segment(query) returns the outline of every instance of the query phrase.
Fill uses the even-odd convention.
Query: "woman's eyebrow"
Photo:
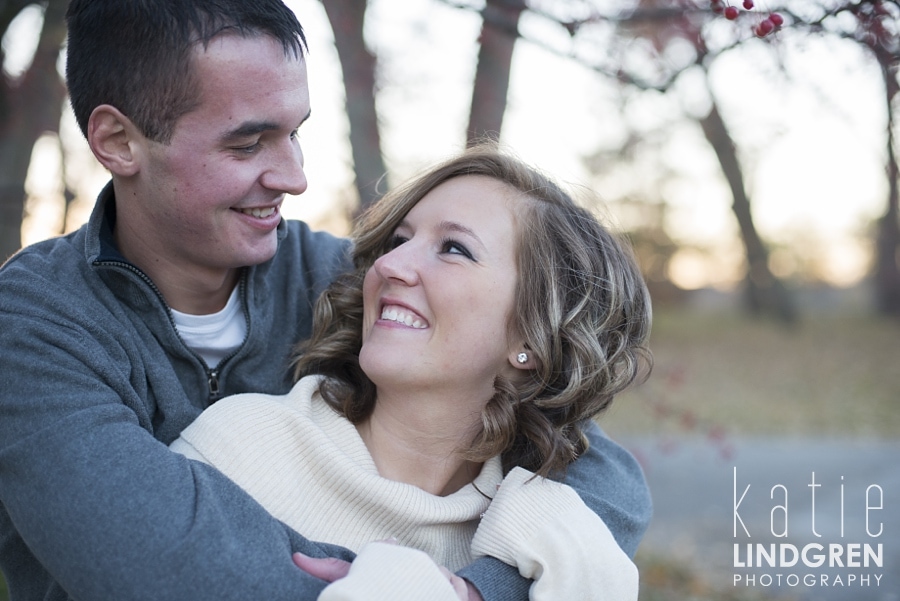
[[[443,231],[457,232],[471,237],[477,241],[480,245],[484,246],[483,242],[475,232],[470,228],[458,222],[444,220],[439,223],[439,228]]]

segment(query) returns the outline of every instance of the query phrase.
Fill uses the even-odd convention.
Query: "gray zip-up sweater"
[[[279,225],[279,248],[273,260],[245,270],[239,284],[248,325],[247,338],[238,351],[212,371],[178,337],[166,304],[149,278],[119,255],[112,242],[114,203],[111,186],[106,186],[88,223],[74,234],[37,244],[16,254],[0,270],[0,564],[15,601],[76,599],[83,600],[314,600],[324,585],[292,565],[291,552],[353,559],[349,551],[308,541],[270,516],[240,488],[213,469],[170,452],[167,446],[210,402],[222,396],[249,391],[282,394],[290,389],[288,361],[293,343],[309,336],[313,301],[334,276],[348,265],[347,242],[292,220]],[[650,499],[642,473],[630,455],[600,434],[592,433],[592,452],[574,464],[566,480],[605,521],[623,548],[632,555],[650,518]],[[486,557],[461,572],[479,587],[486,600],[526,599],[528,582],[503,563]]]

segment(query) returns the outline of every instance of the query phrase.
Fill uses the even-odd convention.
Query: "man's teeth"
[[[262,218],[270,216],[276,212],[277,208],[275,207],[271,207],[260,209],[261,208],[241,209],[242,213],[250,215],[257,218]]]
[[[381,317],[382,320],[394,321],[416,329],[423,329],[427,327],[422,321],[413,315],[401,309],[394,307],[385,307],[382,312]]]

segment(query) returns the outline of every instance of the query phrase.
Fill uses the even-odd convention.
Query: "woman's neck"
[[[480,471],[481,464],[465,460],[463,453],[481,425],[480,412],[460,411],[464,405],[444,401],[430,403],[421,399],[402,399],[380,395],[372,415],[357,428],[370,453],[381,476],[389,479],[414,485],[433,494],[443,496],[451,494],[474,480]]]

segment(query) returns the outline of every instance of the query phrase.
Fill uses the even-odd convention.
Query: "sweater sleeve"
[[[317,601],[418,601],[425,599],[432,601],[459,601],[447,578],[427,554],[419,550],[376,541],[365,546],[352,563],[348,575],[326,587]]]
[[[569,466],[564,483],[572,488],[586,505],[604,522],[619,545],[629,556],[633,556],[652,516],[651,498],[643,472],[635,459],[628,451],[606,436],[598,426],[592,423],[586,431],[590,444],[589,449]],[[524,601],[527,597],[530,582],[521,577],[515,569],[493,557],[480,557],[458,573],[473,583],[486,601]]]
[[[505,479],[483,519],[473,540],[472,547],[474,555],[489,555],[515,566],[523,577],[534,580],[528,597],[534,601],[565,599],[628,601],[638,599],[638,570],[616,542],[609,529],[595,513],[591,511],[570,487],[538,477],[521,468],[515,468]]]
[[[143,360],[151,355],[141,343],[111,322],[113,318],[88,320],[71,299],[9,276],[9,263],[0,274],[0,565],[13,598],[127,599],[132,600],[189,599],[193,601],[258,599],[291,601],[315,599],[325,584],[302,572],[290,561],[293,550],[317,557],[339,552],[337,548],[307,541],[268,514],[240,488],[212,468],[172,452],[150,433],[165,419],[177,422],[192,408],[164,356],[158,361]]]

